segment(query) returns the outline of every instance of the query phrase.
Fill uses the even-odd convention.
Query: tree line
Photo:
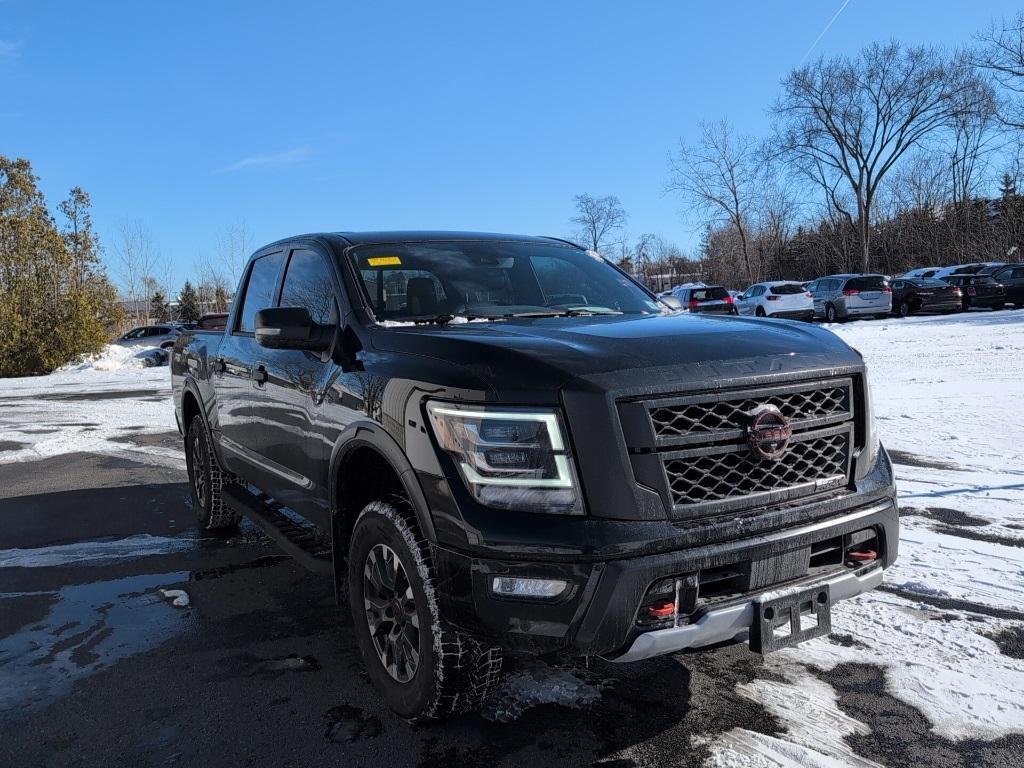
[[[908,46],[895,41],[871,44],[852,56],[825,56],[791,71],[782,81],[780,93],[770,108],[772,127],[768,136],[754,136],[740,131],[726,119],[702,122],[696,141],[682,142],[671,154],[665,191],[677,196],[684,212],[703,224],[702,240],[692,261],[651,234],[627,243],[621,236],[627,216],[616,197],[576,197],[578,237],[655,286],[652,274],[677,273],[738,287],[764,279],[807,279],[831,272],[880,271],[891,275],[916,266],[1018,259],[1024,221],[1024,167],[1024,11],[977,34],[971,46],[952,51],[930,46]]]

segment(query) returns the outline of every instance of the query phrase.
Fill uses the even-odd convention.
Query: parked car
[[[957,287],[961,294],[961,309],[966,312],[970,307],[985,307],[997,310],[1003,309],[1006,302],[1006,289],[990,275],[959,275],[949,276],[943,279],[948,285]]]
[[[992,275],[1003,267],[1007,266],[1006,262],[992,262],[978,271],[976,274],[983,275]]]
[[[911,278],[901,277],[891,283],[893,312],[903,317],[922,312],[955,312],[961,310],[961,293],[960,289],[944,281],[930,278]],[[953,280],[962,278],[947,278]]]
[[[673,294],[682,304],[687,311],[695,313],[716,313],[737,314],[733,298],[729,291],[721,286],[695,283],[682,285],[673,289]]]
[[[919,278],[933,278],[942,268],[940,267],[924,267],[910,270],[899,276],[906,279]]]
[[[1006,297],[1006,302],[1011,303],[1018,309],[1024,308],[1024,263],[1007,265],[995,272],[991,277],[1004,286]]]
[[[228,317],[228,313],[207,313],[200,317],[196,324],[196,329],[201,330],[222,330],[225,326]]]
[[[977,274],[989,267],[997,266],[1000,262],[978,262],[966,264],[948,266],[941,269],[932,276],[941,280],[947,276],[969,274]]]
[[[818,327],[678,315],[608,262],[561,240],[503,235],[377,232],[308,235],[267,245],[249,259],[225,331],[188,333],[172,358],[173,397],[198,524],[203,530],[230,529],[246,514],[299,563],[332,578],[371,681],[395,712],[414,719],[437,718],[474,708],[498,685],[505,651],[601,657],[619,663],[739,641],[763,654],[829,633],[832,604],[877,586],[898,555],[898,518],[891,463],[877,440],[864,359],[836,335]]]
[[[127,347],[153,346],[163,348],[172,347],[181,332],[178,328],[170,324],[162,324],[150,326],[142,326],[134,328],[115,340],[114,344]]]
[[[824,318],[828,323],[859,317],[887,317],[892,310],[892,291],[882,274],[840,274],[826,276],[818,279],[810,286],[813,297],[814,312],[816,317]]]
[[[735,299],[735,305],[739,314],[811,321],[814,316],[814,308],[812,296],[800,283],[788,281],[778,281],[753,284],[745,292]]]

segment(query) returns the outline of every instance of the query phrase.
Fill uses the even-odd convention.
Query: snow
[[[158,591],[161,596],[169,602],[173,607],[180,608],[188,607],[190,604],[190,599],[188,593],[183,590],[177,589],[169,589],[161,588]]]
[[[0,550],[0,568],[26,568],[57,567],[65,565],[84,566],[103,565],[121,559],[133,559],[147,556],[173,553],[195,546],[196,541],[193,536],[170,537],[155,536],[148,534],[139,534],[111,541],[86,541],[69,544],[33,548]]]
[[[498,689],[488,698],[482,714],[486,719],[499,722],[509,722],[516,719],[528,709],[545,704],[553,704],[576,709],[586,708],[597,702],[601,696],[601,684],[585,679],[582,670],[566,667],[549,665],[538,659],[521,660],[504,679]]]
[[[169,432],[177,429],[173,411],[168,366],[143,367],[138,355],[162,351],[151,348],[140,350],[108,345],[100,355],[77,362],[46,376],[0,379],[0,444],[10,444],[14,449],[0,452],[0,462],[31,461],[62,454],[81,452],[146,455],[165,464],[184,466],[181,452],[155,446],[128,445],[125,441],[132,436]]]

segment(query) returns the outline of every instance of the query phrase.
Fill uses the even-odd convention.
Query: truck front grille
[[[671,441],[677,438],[695,434],[706,436],[725,431],[745,430],[749,419],[748,413],[760,405],[771,405],[776,407],[791,421],[801,422],[840,415],[850,416],[850,391],[848,386],[826,386],[819,388],[779,393],[760,398],[742,397],[727,398],[713,402],[673,402],[650,409],[650,416],[658,439]]]
[[[850,450],[851,434],[849,429],[821,436],[801,435],[808,438],[791,444],[786,453],[777,460],[759,460],[744,446],[722,446],[721,450],[690,457],[668,458],[664,462],[673,504],[677,506],[697,505],[707,502],[772,492],[781,489],[803,488],[809,492],[845,483]]]
[[[766,506],[847,486],[856,444],[855,378],[848,376],[829,379],[638,399],[619,403],[619,411],[638,484],[661,493],[674,518],[690,519]],[[793,433],[783,453],[774,459],[764,459],[752,450],[747,439],[755,411],[764,406],[775,406],[786,419]]]

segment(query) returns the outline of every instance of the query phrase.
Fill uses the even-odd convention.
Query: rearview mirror
[[[682,310],[684,306],[681,300],[674,296],[670,295],[662,298],[660,301],[674,311]]]
[[[266,308],[257,312],[255,320],[255,339],[261,346],[273,349],[292,349],[319,352],[327,350],[331,345],[335,330],[334,325],[322,325],[314,322],[306,308],[300,307]]]

